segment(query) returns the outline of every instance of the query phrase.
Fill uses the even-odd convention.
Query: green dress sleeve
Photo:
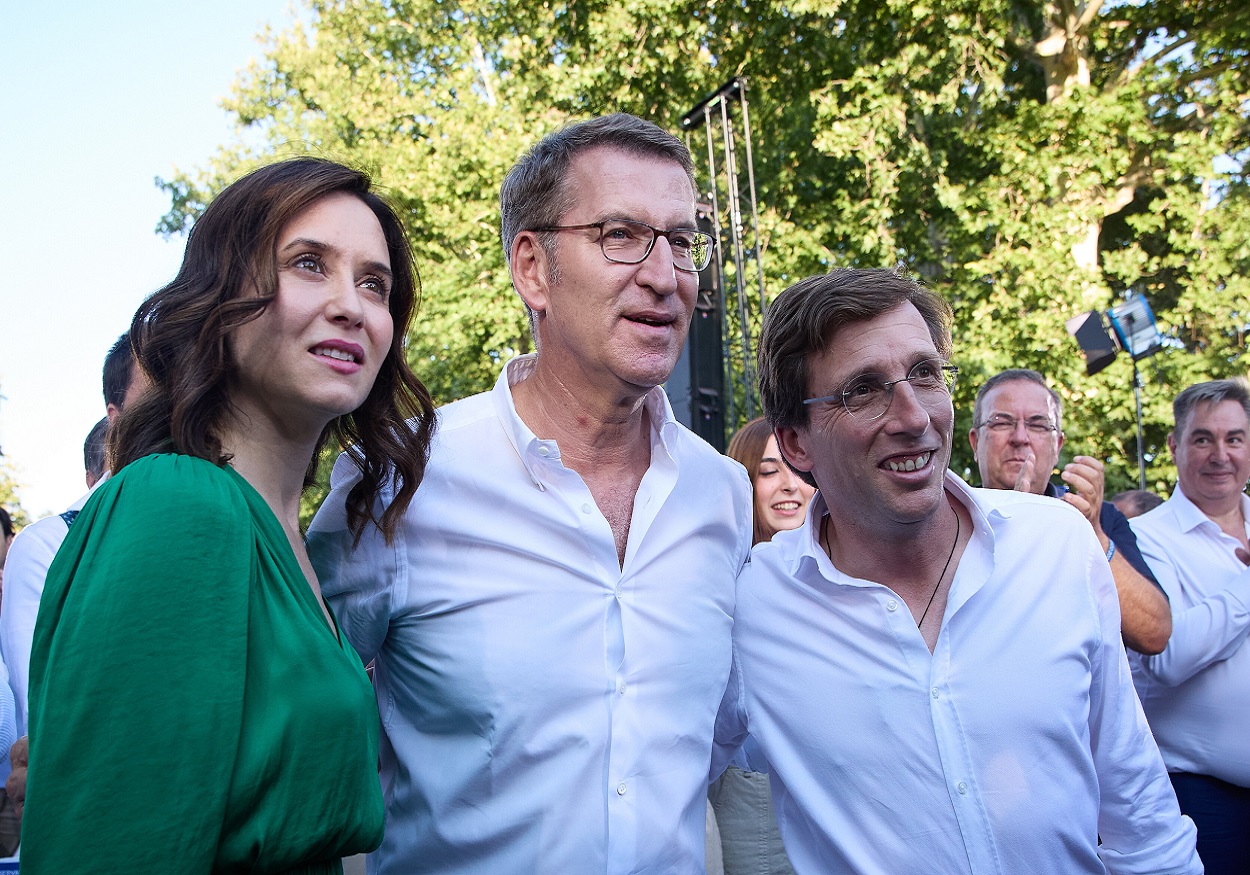
[[[253,559],[248,511],[236,488],[206,461],[167,454],[137,461],[100,489],[80,514],[50,569],[35,632],[31,668],[30,761],[22,846],[23,870],[38,873],[193,873],[213,870],[242,728],[250,570]]]

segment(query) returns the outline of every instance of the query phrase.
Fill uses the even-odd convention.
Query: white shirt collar
[[[508,437],[534,485],[541,490],[546,490],[542,468],[544,464],[559,461],[560,453],[556,440],[539,439],[522,419],[516,409],[512,388],[533,374],[538,360],[537,352],[514,357],[504,366],[491,393],[493,404],[500,422],[504,424]],[[658,444],[669,457],[675,459],[678,443],[674,431],[679,427],[666,394],[660,386],[651,388],[644,398],[644,407],[649,417],[653,454]]]
[[[824,495],[818,490],[809,504],[804,524],[791,535],[781,531],[772,540],[797,540],[797,545],[792,547],[788,568],[791,573],[798,576],[803,566],[819,569],[832,568],[833,576],[822,570],[818,572],[837,583],[850,583],[855,581],[832,566],[827,554],[819,543],[820,529],[828,508]],[[948,469],[944,475],[944,486],[968,511],[973,518],[973,533],[984,533],[992,552],[994,522],[1011,518],[1011,507],[988,503],[983,500],[985,490],[975,490]]]
[[[1178,481],[1169,501],[1181,532],[1188,533],[1204,524],[1218,527],[1218,524],[1203,511],[1190,499],[1184,493]],[[1240,497],[1241,508],[1249,530],[1250,528],[1250,498],[1243,493]]]

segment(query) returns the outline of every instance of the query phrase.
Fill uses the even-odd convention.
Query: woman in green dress
[[[383,806],[377,774],[378,714],[369,680],[321,597],[299,529],[299,502],[328,439],[351,445],[364,477],[348,501],[352,527],[377,524],[389,537],[423,475],[434,414],[430,396],[405,363],[401,342],[415,307],[416,275],[403,227],[363,174],[329,161],[297,159],[258,169],[224,190],[193,228],[178,277],[141,305],[130,328],[133,350],[150,385],[118,422],[110,439],[114,475],[82,509],[49,572],[35,635],[31,668],[30,758],[22,844],[22,871],[53,873],[341,872],[340,858],[374,849],[382,840]]]

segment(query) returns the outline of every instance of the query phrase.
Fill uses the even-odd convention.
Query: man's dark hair
[[[13,536],[14,530],[11,517],[7,511],[2,507],[0,507],[0,537],[5,538]]]
[[[106,406],[111,405],[120,410],[131,382],[133,357],[129,334],[128,332],[121,335],[109,350],[104,361],[103,374],[103,393]]]
[[[109,421],[107,417],[103,417],[95,424],[89,433],[84,443],[84,462],[85,470],[94,480],[102,478],[106,465],[106,451],[107,433]]]
[[[1180,441],[1194,409],[1201,403],[1217,404],[1229,400],[1237,402],[1250,418],[1250,384],[1245,379],[1236,378],[1210,381],[1194,384],[1183,390],[1174,400],[1173,407],[1176,440]]]
[[[979,389],[974,402],[973,421],[977,428],[983,422],[982,405],[984,396],[994,388],[1006,383],[1021,381],[1032,382],[1047,390],[1055,406],[1057,420],[1054,425],[1062,432],[1062,416],[1063,408],[1062,399],[1056,391],[1049,386],[1045,378],[1040,372],[1030,369],[1017,368],[1002,371],[991,377],[983,383]]]
[[[809,420],[808,408],[802,403],[808,391],[808,360],[826,351],[833,333],[846,325],[867,321],[910,301],[922,315],[940,357],[949,358],[951,351],[951,309],[944,299],[898,269],[837,269],[827,274],[810,277],[790,286],[773,301],[765,316],[758,356],[760,398],[767,418],[773,427],[805,427]]]
[[[1110,500],[1125,516],[1130,518],[1142,515],[1164,503],[1164,499],[1155,493],[1145,490],[1136,489],[1120,492],[1113,496]]]

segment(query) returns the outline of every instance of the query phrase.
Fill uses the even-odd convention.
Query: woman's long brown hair
[[[764,452],[769,438],[774,434],[772,428],[764,418],[760,417],[750,421],[744,425],[731,437],[726,454],[740,463],[746,468],[752,487],[753,544],[770,539],[774,533],[764,527],[756,510],[754,490]]]
[[[130,328],[131,348],[151,386],[120,416],[109,438],[113,471],[150,453],[175,452],[225,464],[220,433],[230,405],[228,390],[234,368],[227,340],[233,328],[260,315],[273,299],[277,289],[276,249],[280,232],[293,219],[328,194],[349,193],[369,206],[384,231],[393,275],[389,304],[394,326],[392,341],[370,394],[359,408],[330,422],[321,435],[305,476],[305,487],[313,483],[321,449],[332,435],[345,448],[363,476],[347,495],[347,526],[358,540],[368,521],[378,525],[389,543],[424,474],[436,415],[430,395],[405,361],[402,342],[417,306],[418,280],[409,242],[401,223],[389,204],[372,191],[369,176],[345,166],[317,158],[297,158],[256,169],[221,191],[193,227],[178,276],[140,305]],[[389,486],[393,496],[383,509],[381,498]]]

